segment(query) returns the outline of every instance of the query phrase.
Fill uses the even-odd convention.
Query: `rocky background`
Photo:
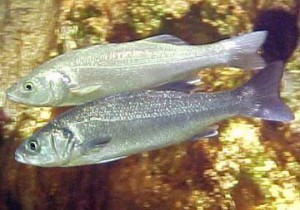
[[[295,210],[300,209],[300,54],[299,49],[294,52],[298,39],[298,23],[299,5],[297,1],[289,0],[123,0],[0,0],[0,99],[1,111],[0,115],[1,127],[0,152],[0,209],[69,209],[134,210],[151,209],[155,210],[234,209],[280,209]],[[19,78],[29,73],[34,67],[51,58],[67,51],[97,43],[114,42],[124,42],[164,33],[175,35],[192,44],[204,44],[251,31],[252,29],[271,29],[271,37],[265,45],[262,52],[267,61],[282,59],[287,61],[287,68],[283,81],[282,96],[295,113],[296,120],[289,124],[266,122],[257,119],[235,118],[220,122],[220,137],[185,143],[164,149],[132,156],[122,160],[101,165],[67,168],[41,168],[19,164],[14,161],[14,151],[24,138],[32,134],[34,130],[43,125],[52,117],[63,111],[62,109],[34,108],[12,103],[5,100],[5,89]],[[230,89],[245,82],[255,72],[224,68],[215,68],[200,72],[203,83],[196,89],[202,91],[212,91]]]

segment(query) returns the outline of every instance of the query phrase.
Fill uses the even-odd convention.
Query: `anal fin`
[[[219,134],[218,130],[219,126],[217,125],[212,125],[206,128],[206,129],[194,136],[189,140],[194,141],[195,141],[200,139],[214,137],[218,135]]]

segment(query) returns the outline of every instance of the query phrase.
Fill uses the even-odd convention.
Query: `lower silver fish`
[[[161,148],[191,139],[213,136],[217,134],[216,126],[210,126],[221,120],[238,115],[257,117],[268,120],[288,122],[295,117],[286,105],[280,100],[278,92],[279,84],[283,71],[283,62],[274,62],[255,75],[244,85],[234,90],[214,93],[197,93],[189,94],[173,91],[143,91],[121,94],[98,99],[89,103],[76,107],[62,114],[32,135],[16,150],[15,159],[21,163],[47,167],[59,166],[64,167],[102,163],[122,158],[132,154]]]

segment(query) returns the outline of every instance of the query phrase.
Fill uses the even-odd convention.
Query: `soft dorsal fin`
[[[176,81],[164,84],[160,86],[154,88],[152,89],[159,90],[166,90],[179,91],[188,93],[195,89],[197,86],[197,85],[201,84],[201,79],[199,78],[188,78],[188,79]]]
[[[112,137],[107,136],[105,137],[97,138],[97,139],[84,142],[83,144],[82,142],[81,148],[81,152],[84,154],[88,154],[89,152],[95,150],[93,149],[98,149],[103,147],[108,143],[110,142],[111,138]]]
[[[163,34],[164,35],[160,35],[151,37],[141,40],[142,41],[152,42],[157,43],[167,43],[177,45],[187,45],[189,44],[179,38],[176,37],[171,35]]]

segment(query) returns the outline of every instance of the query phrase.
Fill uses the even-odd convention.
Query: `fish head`
[[[70,162],[72,151],[74,148],[74,143],[73,139],[74,135],[68,129],[56,127],[50,123],[35,133],[30,137],[25,140],[17,149],[15,153],[15,160],[21,163],[26,164],[37,166],[46,167],[62,167]]]
[[[57,72],[47,72],[49,73],[44,73],[32,75],[27,76],[21,79],[16,83],[6,90],[6,94],[7,98],[15,102],[33,106],[59,106],[67,91],[66,85],[61,74]]]

